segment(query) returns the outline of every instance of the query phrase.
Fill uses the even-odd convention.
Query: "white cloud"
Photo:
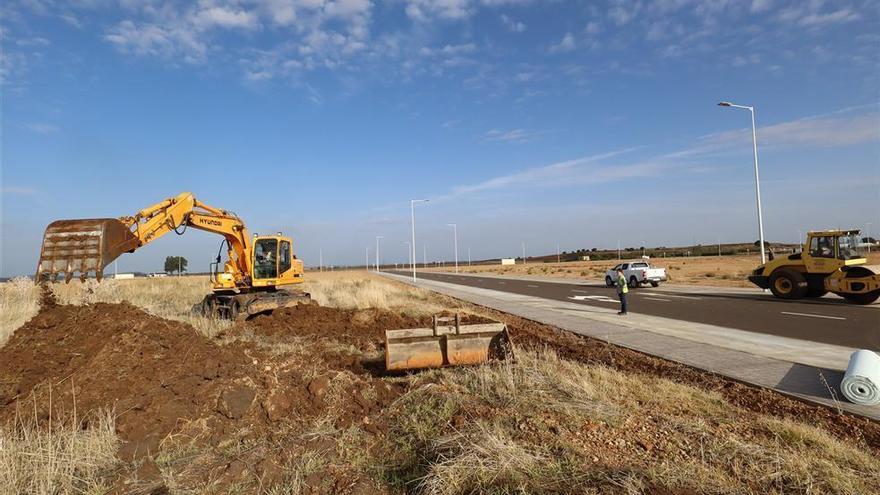
[[[52,124],[44,123],[24,123],[23,127],[28,130],[40,134],[47,134],[54,133],[59,131],[58,127]]]
[[[502,23],[509,31],[517,33],[521,33],[526,31],[527,27],[523,22],[517,21],[505,14],[502,14],[500,17]]]
[[[750,11],[754,13],[764,12],[770,8],[772,4],[772,0],[752,0]]]
[[[212,7],[198,11],[193,17],[192,22],[195,27],[202,29],[208,29],[213,27],[232,28],[239,28],[247,30],[251,30],[256,29],[259,25],[256,14],[242,10],[234,10],[222,7]]]
[[[51,43],[48,39],[40,37],[34,37],[32,38],[26,38],[17,40],[16,43],[19,46],[34,47],[47,46],[51,44]]]
[[[452,195],[468,194],[511,187],[524,186],[559,186],[563,185],[605,182],[622,178],[640,176],[657,173],[659,167],[655,164],[638,164],[626,166],[616,166],[598,167],[594,166],[597,162],[632,151],[636,148],[628,148],[532,168],[512,174],[492,178],[475,184],[458,186],[453,188]]]
[[[4,194],[13,195],[21,195],[26,196],[38,194],[40,192],[36,189],[31,187],[19,186],[4,186],[0,188],[0,193]]]
[[[536,132],[531,132],[519,128],[505,131],[497,129],[493,129],[487,132],[483,136],[483,140],[487,141],[506,142],[511,142],[522,143],[534,140],[541,136],[544,133]]]
[[[591,35],[596,35],[601,31],[601,27],[599,23],[594,21],[590,21],[592,22],[588,22],[584,30],[586,34]]]
[[[261,6],[267,15],[274,24],[281,26],[289,26],[294,24],[298,17],[297,15],[296,4],[294,0],[263,0]]]
[[[847,22],[857,20],[861,17],[859,15],[849,9],[843,9],[825,14],[813,13],[807,15],[799,19],[798,23],[803,26],[812,27],[818,27],[826,25]]]
[[[435,17],[446,19],[461,19],[469,17],[474,12],[470,0],[407,0],[406,13],[412,19],[422,21]]]
[[[110,30],[103,38],[108,41],[124,52],[140,55],[149,55],[164,58],[175,58],[180,57],[188,63],[196,63],[204,60],[207,49],[205,43],[197,37],[196,33],[184,26],[173,26],[165,27],[154,24],[136,24],[130,20],[123,20]]]
[[[880,141],[880,113],[871,112],[863,115],[837,117],[833,116],[823,117],[811,117],[757,128],[758,146],[769,146],[828,147],[847,146]],[[743,130],[729,131],[707,136],[703,140],[707,147],[706,151],[732,145],[740,145],[751,141],[751,132],[748,128]]]
[[[331,17],[349,18],[365,14],[370,10],[371,5],[369,0],[337,0],[328,2],[324,8],[324,12]]]
[[[573,35],[569,32],[564,35],[560,42],[550,47],[549,51],[554,53],[557,52],[565,52],[573,50],[577,46]]]
[[[615,24],[622,27],[636,17],[641,7],[640,2],[629,2],[622,0],[617,0],[613,6],[608,11],[608,15]]]

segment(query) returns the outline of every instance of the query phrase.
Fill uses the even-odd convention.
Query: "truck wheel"
[[[607,287],[611,287],[615,284],[614,283],[610,276],[606,276],[605,279],[605,283]]]
[[[870,304],[876,301],[880,296],[880,290],[876,290],[868,293],[852,294],[841,294],[847,302],[854,304],[865,305]]]
[[[631,276],[630,278],[629,285],[631,288],[635,288],[639,287],[639,282],[635,276]]]
[[[794,270],[782,269],[773,272],[770,277],[770,287],[771,291],[777,298],[786,299],[802,299],[807,293],[807,282],[803,274]]]
[[[659,286],[659,282],[650,282],[651,286],[656,288],[657,287]]]

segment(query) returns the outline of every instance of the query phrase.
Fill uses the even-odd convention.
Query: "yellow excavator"
[[[867,265],[867,257],[862,248],[860,229],[832,230],[807,232],[807,241],[801,252],[781,257],[771,258],[766,264],[758,266],[747,279],[762,289],[770,289],[774,296],[784,299],[819,298],[831,291],[853,304],[870,304],[880,298],[880,265]]]
[[[189,191],[141,210],[133,216],[117,218],[62,220],[52,222],[45,231],[35,279],[39,283],[45,281],[57,281],[60,276],[68,283],[77,272],[82,281],[92,274],[100,282],[105,267],[123,253],[131,253],[170,232],[182,235],[188,227],[223,235],[228,257],[220,272],[221,253],[210,266],[210,278],[214,291],[193,309],[207,316],[234,319],[310,301],[310,294],[290,288],[303,282],[303,264],[293,253],[292,239],[281,235],[250,235],[242,220],[232,212],[210,206],[197,200]]]

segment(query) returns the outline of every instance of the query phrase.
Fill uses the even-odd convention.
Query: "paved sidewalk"
[[[776,390],[787,395],[880,420],[880,406],[861,406],[850,403],[842,398],[839,388],[850,355],[855,349],[678,320],[635,314],[622,318],[617,316],[615,310],[430,280],[418,280],[417,286],[580,334],[719,374],[744,382]],[[383,273],[387,277],[413,285],[411,278]]]

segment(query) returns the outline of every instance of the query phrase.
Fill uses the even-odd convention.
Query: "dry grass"
[[[26,277],[19,277],[0,284],[0,346],[1,348],[17,329],[37,314],[40,304],[40,288],[34,284],[32,280]]]
[[[52,420],[38,425],[36,420],[19,418],[12,424],[0,427],[0,494],[99,494],[107,492],[109,475],[118,463],[116,453],[119,443],[115,430],[115,416],[109,412],[103,411],[91,414],[86,418],[78,419],[75,414],[64,420]]]
[[[348,309],[360,309],[373,308],[396,311],[415,316],[430,315],[445,310],[452,310],[463,307],[460,303],[432,292],[398,283],[365,271],[349,271],[343,272],[307,273],[304,287],[318,303],[324,306]]]
[[[839,441],[811,425],[749,413],[728,404],[718,395],[658,378],[627,374],[599,366],[590,366],[561,359],[552,352],[518,352],[518,362],[424,374],[412,392],[397,402],[386,454],[393,460],[383,473],[394,484],[417,479],[419,493],[434,494],[563,492],[568,493],[639,493],[661,489],[723,494],[842,493],[875,493],[880,479],[880,461],[862,449]]]
[[[751,271],[760,264],[760,256],[756,254],[751,256],[743,255],[718,257],[712,256],[673,258],[655,258],[650,261],[657,266],[666,268],[670,283],[679,284],[730,287],[755,287],[746,279]],[[560,263],[534,263],[511,265],[488,265],[460,266],[459,271],[466,273],[482,273],[507,276],[535,276],[559,278],[572,278],[596,280],[604,280],[605,272],[617,264],[618,260],[600,260],[596,261],[564,262]],[[880,264],[880,253],[871,252],[868,260],[869,264]],[[448,267],[443,268],[429,268],[428,271],[453,271]]]

